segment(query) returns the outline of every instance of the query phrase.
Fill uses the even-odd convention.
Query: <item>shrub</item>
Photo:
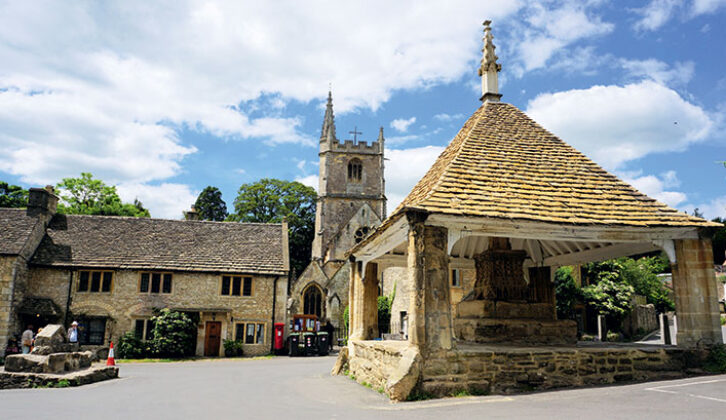
[[[630,312],[631,306],[631,298],[634,291],[632,286],[617,279],[605,277],[600,280],[597,284],[590,285],[582,289],[583,295],[586,303],[590,305],[600,314],[606,317],[606,324],[608,329],[612,328],[617,329],[621,324],[622,319]]]
[[[135,333],[130,331],[122,335],[119,339],[116,346],[116,353],[120,359],[137,359],[146,357],[146,343],[139,339]]]
[[[574,308],[575,302],[581,297],[581,293],[577,286],[573,277],[572,276],[573,267],[569,266],[565,266],[558,269],[555,273],[555,283],[556,305],[557,315],[558,319],[575,319]]]
[[[392,301],[390,297],[384,296],[379,296],[377,299],[377,314],[379,333],[382,334],[388,333],[390,328],[391,310],[391,305]]]
[[[243,344],[242,340],[226,340],[226,338],[223,342],[224,349],[226,357],[241,357],[243,354]]]
[[[195,340],[196,326],[192,320],[184,313],[175,311],[165,308],[160,311],[159,315],[152,318],[154,324],[152,346],[154,352],[156,356],[161,357],[175,358],[193,355]]]
[[[726,373],[726,346],[717,344],[711,347],[704,363],[703,369],[707,371],[713,373]]]

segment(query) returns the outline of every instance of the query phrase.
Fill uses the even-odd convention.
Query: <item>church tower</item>
[[[355,129],[352,133],[353,140],[339,141],[336,135],[332,98],[333,93],[329,92],[319,145],[319,186],[316,212],[315,235],[312,250],[312,258],[323,263],[334,260],[343,260],[345,252],[364,237],[385,218],[386,204],[384,177],[384,146],[383,127],[380,128],[377,140],[369,144],[357,139],[358,133]]]

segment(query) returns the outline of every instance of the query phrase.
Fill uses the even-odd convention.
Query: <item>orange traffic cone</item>
[[[109,352],[106,365],[109,366],[115,366],[113,342],[111,340],[110,345]]]

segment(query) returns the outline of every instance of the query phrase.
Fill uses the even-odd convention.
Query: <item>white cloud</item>
[[[159,185],[152,185],[136,183],[122,183],[117,186],[117,191],[123,202],[133,202],[134,199],[141,201],[145,208],[149,209],[151,216],[156,218],[179,219],[183,217],[183,211],[189,210],[196,200],[199,193],[198,191],[193,191],[188,185],[171,183],[163,183]]]
[[[410,126],[416,122],[416,117],[410,117],[412,118],[404,119],[394,119],[390,124],[391,127],[400,132],[406,132]]]
[[[696,208],[703,214],[705,219],[711,220],[717,217],[726,218],[726,196],[719,196],[707,202],[703,202],[696,205],[692,204],[684,205],[681,209],[692,215],[694,209]]]
[[[683,0],[651,0],[651,2],[644,7],[639,9],[633,9],[638,14],[642,16],[634,25],[635,30],[656,30],[666,23],[672,16],[677,8],[683,5]]]
[[[302,183],[304,185],[311,187],[317,191],[319,186],[319,179],[317,174],[312,174],[314,175],[309,175],[302,177],[295,178],[295,181]]]
[[[691,15],[694,16],[716,12],[720,8],[726,6],[726,0],[694,0],[691,11]]]
[[[433,116],[433,118],[439,121],[446,122],[457,121],[462,119],[466,116],[465,115],[460,113],[454,114],[441,113]]]
[[[609,170],[620,169],[625,163],[653,153],[684,150],[691,144],[706,139],[713,130],[716,122],[703,108],[683,100],[675,91],[651,81],[644,81],[623,86],[594,86],[588,89],[566,91],[539,95],[528,103],[527,112],[532,118]]]
[[[414,186],[424,175],[432,165],[444,148],[439,146],[427,146],[423,147],[406,149],[385,149],[385,155],[387,159],[385,169],[386,195],[388,200],[387,207],[390,214],[410,192]]]
[[[618,63],[628,72],[629,76],[637,78],[648,78],[660,84],[667,85],[686,85],[692,78],[694,73],[695,65],[693,61],[681,62],[676,62],[674,66],[670,66],[666,63],[653,58],[644,60],[635,60],[621,59]]]
[[[619,174],[625,182],[629,183],[638,190],[646,195],[674,208],[681,204],[687,200],[687,195],[682,192],[665,190],[668,188],[680,186],[680,184],[675,171],[669,171],[664,173],[660,177],[653,175],[644,175],[640,172],[624,172]]]

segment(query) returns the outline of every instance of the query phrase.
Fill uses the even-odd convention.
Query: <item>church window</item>
[[[363,226],[356,230],[355,235],[355,243],[359,243],[367,236],[370,231],[370,227]]]
[[[360,182],[362,178],[362,163],[359,159],[355,158],[348,163],[348,180],[355,182]]]
[[[306,315],[315,315],[320,318],[322,315],[322,294],[321,290],[317,287],[313,285],[307,288],[304,293],[303,297],[304,309],[303,313]]]

